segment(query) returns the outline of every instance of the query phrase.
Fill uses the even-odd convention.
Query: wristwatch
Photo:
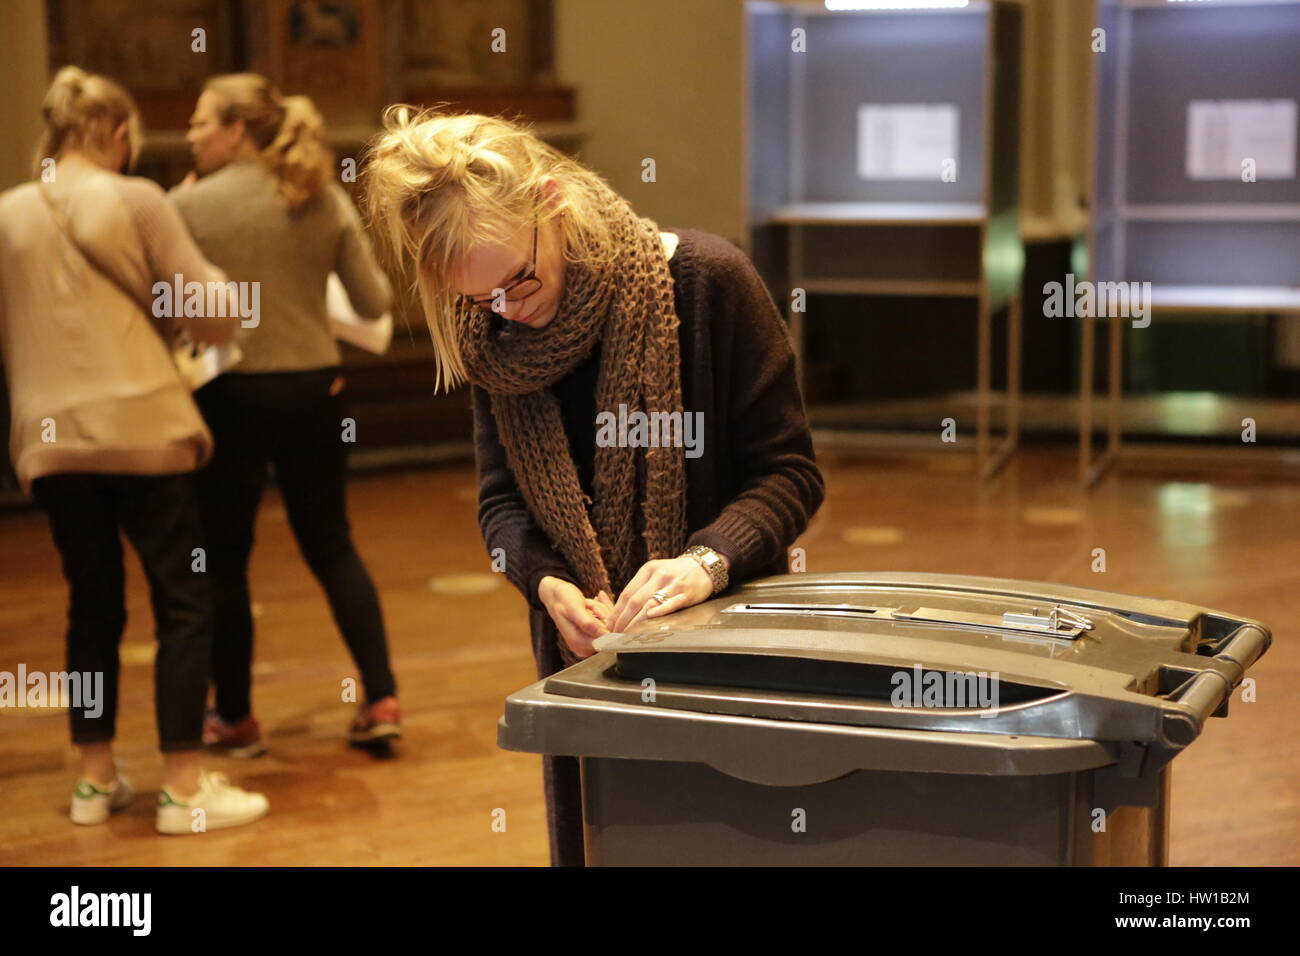
[[[701,545],[697,545],[689,548],[682,553],[682,557],[690,557],[697,561],[709,575],[713,583],[712,595],[716,595],[727,588],[729,580],[729,574],[726,562],[718,552],[711,548]]]

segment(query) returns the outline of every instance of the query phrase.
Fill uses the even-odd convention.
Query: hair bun
[[[45,127],[37,144],[33,169],[39,175],[44,159],[56,156],[66,147],[73,146],[101,158],[107,158],[114,131],[122,124],[126,125],[130,161],[134,162],[139,150],[140,136],[138,111],[128,91],[110,78],[90,73],[71,64],[57,70],[42,101],[41,112]]]
[[[69,65],[60,69],[56,74],[42,104],[42,114],[47,123],[56,128],[65,128],[77,122],[78,118],[77,102],[85,94],[90,75],[76,66]]]

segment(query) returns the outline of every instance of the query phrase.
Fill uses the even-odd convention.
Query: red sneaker
[[[209,713],[205,720],[203,732],[203,743],[210,748],[230,757],[241,759],[254,758],[266,753],[266,747],[261,737],[260,726],[255,718],[251,715],[234,724],[228,724],[215,713]]]
[[[400,710],[396,696],[390,696],[363,707],[349,728],[349,742],[356,744],[365,744],[400,737]]]

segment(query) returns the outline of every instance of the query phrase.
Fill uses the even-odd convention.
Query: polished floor
[[[213,757],[209,765],[270,796],[272,814],[252,826],[188,837],[157,837],[152,830],[152,803],[159,776],[152,706],[152,623],[139,566],[131,560],[118,755],[141,792],[131,808],[100,827],[75,827],[66,818],[74,765],[64,715],[0,708],[0,864],[151,865],[341,865],[374,864],[543,865],[547,859],[539,758],[497,749],[495,728],[503,697],[534,680],[522,598],[491,569],[475,523],[473,468],[462,466],[357,478],[350,488],[355,536],[381,591],[404,711],[406,737],[389,760],[347,748],[343,733],[354,706],[341,701],[341,686],[354,672],[315,583],[296,553],[282,509],[272,495],[262,510],[252,572],[258,631],[255,708],[269,735],[270,755],[247,763]],[[1171,864],[1259,866],[1300,863],[1300,653],[1294,616],[1300,608],[1296,558],[1300,529],[1300,482],[1114,474],[1088,495],[1075,486],[1072,447],[1023,450],[995,482],[978,485],[962,456],[865,457],[849,452],[824,453],[828,500],[802,541],[808,570],[912,570],[1028,578],[1183,600],[1260,619],[1274,628],[1274,647],[1255,668],[1257,702],[1233,704],[1173,765]],[[41,515],[27,512],[0,515],[0,671],[61,669],[65,586]],[[1094,571],[1096,548],[1105,549],[1105,572]]]

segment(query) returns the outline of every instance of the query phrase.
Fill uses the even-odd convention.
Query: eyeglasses
[[[542,286],[542,281],[536,276],[538,227],[539,223],[535,220],[531,254],[527,273],[508,285],[495,291],[501,295],[505,302],[519,302],[536,293]],[[497,300],[497,294],[475,299],[463,295],[458,297],[460,303],[464,306],[481,310],[490,309]]]

